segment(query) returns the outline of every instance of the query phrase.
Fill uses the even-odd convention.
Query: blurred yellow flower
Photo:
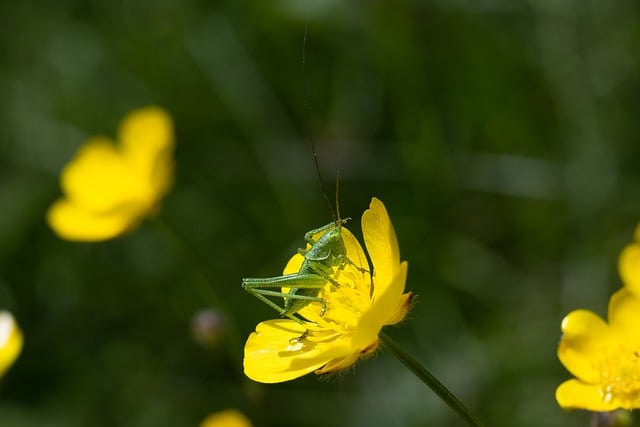
[[[100,241],[115,237],[135,227],[146,216],[152,214],[172,183],[173,169],[173,127],[171,118],[165,110],[155,106],[150,106],[130,112],[119,126],[119,143],[115,143],[105,136],[92,137],[79,149],[74,158],[62,171],[60,180],[64,196],[53,204],[47,212],[47,221],[56,234],[63,239],[77,241]]]
[[[619,256],[619,272],[624,285],[631,291],[640,296],[640,224],[636,229],[634,235],[634,242],[626,246]]]
[[[251,427],[252,425],[250,421],[239,411],[234,409],[228,409],[209,415],[200,425],[200,427]]]
[[[611,411],[619,408],[624,409],[640,408],[640,300],[626,287],[614,294],[609,301],[608,314],[608,324],[593,312],[585,310],[576,310],[567,315],[562,322],[563,335],[558,350],[558,357],[566,368],[576,377],[561,384],[556,391],[556,399],[561,407],[599,411]]]
[[[7,370],[14,362],[18,356],[22,348],[23,342],[23,336],[13,316],[8,311],[0,311],[0,377],[2,377]]]
[[[408,311],[412,293],[404,293],[407,270],[407,263],[400,260],[397,238],[385,207],[380,200],[373,198],[369,208],[362,216],[362,229],[365,243],[373,268],[373,275],[362,270],[371,271],[365,253],[353,234],[343,227],[342,236],[347,251],[345,255],[357,265],[346,265],[343,270],[335,268],[333,277],[341,286],[335,286],[329,283],[321,290],[319,296],[326,301],[326,311],[321,315],[322,304],[313,302],[297,312],[308,321],[302,324],[290,319],[279,319],[262,322],[249,337],[245,345],[244,370],[248,377],[258,382],[273,383],[290,380],[312,372],[318,374],[333,373],[349,367],[361,357],[372,354],[378,345],[378,336],[383,326],[396,324],[402,320]],[[302,255],[296,253],[285,267],[284,274],[296,273],[304,260]]]

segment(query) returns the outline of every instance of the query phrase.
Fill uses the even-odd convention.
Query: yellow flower
[[[209,415],[200,425],[200,427],[251,427],[252,425],[250,421],[239,411],[234,409],[229,409]]]
[[[640,296],[640,226],[638,226],[635,231],[634,236],[634,242],[626,246],[624,250],[621,253],[619,259],[619,272],[624,285],[631,291]]]
[[[105,136],[92,137],[79,149],[74,158],[63,170],[60,179],[64,197],[55,202],[48,210],[47,220],[51,228],[63,239],[77,241],[100,241],[115,237],[135,227],[146,216],[152,214],[171,185],[173,172],[173,126],[169,113],[158,107],[151,106],[130,112],[120,124],[118,145]]]
[[[407,261],[400,262],[399,248],[394,230],[384,205],[380,200],[373,198],[369,209],[362,215],[362,230],[369,257],[373,265],[373,275],[361,270],[371,271],[362,247],[353,235],[344,226],[341,233],[348,256],[357,266],[347,265],[343,270],[335,269],[333,278],[341,285],[336,287],[328,282],[318,295],[326,301],[326,312],[321,313],[322,304],[314,302],[297,312],[308,321],[302,324],[290,319],[277,319],[260,323],[249,337],[245,345],[244,370],[248,377],[258,382],[273,383],[290,380],[312,372],[318,374],[333,373],[349,367],[361,357],[371,354],[378,347],[378,336],[383,326],[396,324],[404,318],[409,308],[412,293],[404,293],[407,270]],[[299,254],[295,254],[285,268],[284,274],[297,273],[304,258]]]
[[[614,294],[609,301],[608,314],[608,324],[601,318],[588,310],[577,310],[572,312],[563,319],[562,324],[563,335],[558,350],[558,357],[567,369],[576,377],[561,384],[556,391],[556,399],[561,407],[583,409],[594,411],[611,411],[619,408],[624,409],[640,408],[640,299],[627,289],[623,288]]]
[[[23,336],[15,321],[14,317],[8,311],[0,311],[0,377],[2,377],[7,370],[13,363],[18,356],[22,348],[23,342]]]

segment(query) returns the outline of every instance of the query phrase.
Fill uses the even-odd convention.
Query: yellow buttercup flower
[[[234,409],[228,409],[209,415],[200,425],[200,427],[251,427],[252,425],[250,421],[239,411]]]
[[[130,112],[119,125],[119,143],[115,143],[105,136],[92,137],[79,149],[74,158],[62,171],[60,180],[64,196],[53,204],[47,212],[47,221],[56,234],[63,239],[77,241],[102,241],[118,236],[135,227],[145,217],[153,213],[172,183],[173,169],[173,126],[169,113],[158,107],[150,106]]]
[[[20,353],[23,343],[23,336],[13,316],[8,311],[0,311],[0,376],[1,378],[4,374],[13,363]]]
[[[631,291],[640,296],[640,226],[638,226],[635,231],[634,236],[634,242],[626,246],[620,255],[618,265],[621,278],[625,286]]]
[[[407,271],[407,263],[400,260],[397,238],[385,207],[380,200],[373,198],[369,208],[362,216],[362,232],[373,270],[369,266],[366,255],[357,239],[344,226],[341,233],[346,249],[346,256],[356,264],[334,269],[333,278],[340,286],[329,283],[321,290],[319,296],[326,301],[326,310],[322,314],[322,303],[312,302],[297,313],[308,321],[301,323],[288,319],[279,319],[262,322],[249,337],[245,345],[244,370],[248,377],[258,382],[273,383],[290,380],[312,372],[318,374],[333,373],[349,367],[361,357],[371,354],[378,346],[378,336],[383,326],[396,324],[404,318],[408,311],[412,293],[404,293]],[[304,260],[302,255],[296,253],[285,267],[284,274],[296,273]]]
[[[556,399],[562,408],[572,408],[596,411],[611,411],[619,408],[624,409],[640,408],[640,326],[640,299],[626,287],[614,294],[609,301],[608,314],[608,323],[592,312],[585,310],[576,310],[567,315],[562,322],[563,335],[558,350],[558,357],[566,368],[576,377],[561,384],[556,391]]]

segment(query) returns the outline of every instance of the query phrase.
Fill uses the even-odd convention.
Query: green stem
[[[382,346],[403,364],[434,392],[455,412],[471,426],[482,427],[483,425],[446,386],[445,386],[417,361],[411,356],[384,332],[380,332],[379,336]]]

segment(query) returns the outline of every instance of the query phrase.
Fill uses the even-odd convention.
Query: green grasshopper
[[[318,164],[317,155],[313,141],[308,114],[306,91],[306,84],[304,90],[304,102],[306,115],[307,131],[313,154],[315,167],[321,186],[323,195],[330,209],[334,221],[322,227],[311,230],[305,234],[305,240],[310,247],[306,249],[298,249],[298,253],[305,257],[297,273],[267,278],[242,278],[242,285],[245,290],[279,312],[281,316],[290,318],[300,323],[303,321],[294,315],[313,301],[321,304],[320,316],[324,316],[327,306],[327,301],[319,296],[320,292],[328,282],[337,287],[341,286],[333,277],[335,268],[342,270],[348,265],[352,265],[363,273],[368,271],[352,262],[346,255],[346,250],[341,231],[342,227],[350,218],[340,219],[339,210],[335,211],[327,195]],[[267,298],[268,297],[281,297],[285,300],[282,308]],[[305,63],[305,52],[307,31],[305,26],[302,60],[303,72]],[[336,206],[338,206],[338,189],[336,184]],[[289,287],[289,292],[282,292],[281,287]]]
[[[281,276],[265,278],[246,278],[241,281],[244,289],[283,315],[297,321],[302,321],[293,315],[312,302],[318,302],[322,304],[320,313],[321,317],[326,310],[326,300],[318,296],[321,289],[329,282],[335,286],[341,286],[333,277],[335,267],[342,269],[349,264],[356,265],[346,257],[346,250],[341,233],[341,226],[349,220],[348,218],[334,221],[324,226],[310,231],[305,234],[305,241],[311,246],[307,249],[299,249],[298,253],[305,257],[298,272]],[[280,307],[266,296],[284,297],[284,306]],[[281,288],[288,287],[290,292],[275,291],[270,288]],[[313,237],[320,234],[316,241]]]

